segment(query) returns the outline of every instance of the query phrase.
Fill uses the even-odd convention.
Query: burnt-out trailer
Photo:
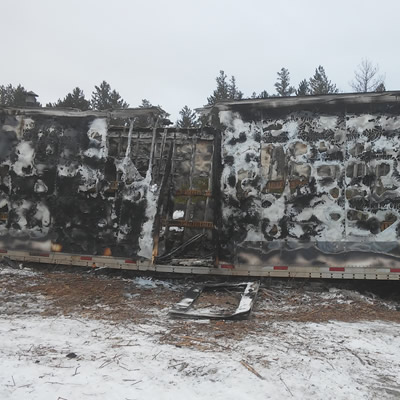
[[[0,108],[0,255],[15,260],[176,273],[283,277],[359,279],[400,279],[400,166],[400,92],[385,92],[260,99],[222,102],[199,110],[210,122],[200,129],[181,129],[165,126],[157,108],[116,110],[104,112],[38,108]]]

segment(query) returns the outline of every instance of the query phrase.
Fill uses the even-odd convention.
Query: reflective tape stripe
[[[343,267],[331,267],[330,266],[329,271],[336,272],[344,272],[345,270],[345,268]]]
[[[48,253],[42,253],[30,252],[29,254],[30,256],[41,257],[50,257],[50,254]]]

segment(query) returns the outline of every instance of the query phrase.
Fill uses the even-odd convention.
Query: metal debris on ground
[[[208,284],[194,286],[187,291],[183,299],[173,307],[169,313],[170,315],[179,317],[188,318],[226,319],[243,319],[248,317],[252,309],[261,283],[257,282],[228,283]],[[228,310],[224,309],[220,310],[210,310],[205,308],[193,309],[200,296],[207,291],[226,291],[231,294],[234,291],[239,289],[244,289],[241,295],[239,305],[233,310]]]

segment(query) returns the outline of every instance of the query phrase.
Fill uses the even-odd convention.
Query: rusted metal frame
[[[172,141],[170,145],[170,151],[172,151],[171,161],[171,165],[169,177],[169,188],[167,200],[166,204],[165,213],[167,216],[167,221],[169,220],[168,219],[172,218],[173,209],[174,208],[170,205],[173,204],[172,197],[173,190],[174,188],[174,184],[173,180],[175,169],[175,164],[176,158],[175,160],[176,148],[176,135],[175,132]],[[165,243],[167,243],[169,235],[169,226],[168,221],[165,225],[164,237]]]
[[[176,190],[175,195],[180,196],[191,196],[212,197],[212,194],[211,190],[201,190],[191,189],[193,190],[187,189],[189,190]]]
[[[162,256],[158,257],[157,256],[156,262],[161,264],[171,260],[172,255],[178,255],[183,252],[186,248],[187,247],[193,243],[201,239],[204,235],[204,233],[202,233],[194,236],[188,240],[172,250]]]
[[[190,171],[189,178],[189,189],[192,190],[193,188],[193,175],[195,166],[195,162],[197,143],[197,136],[193,134],[192,147],[192,155]],[[186,202],[186,205],[185,220],[188,221],[190,216],[189,215],[190,208],[191,204],[191,197],[189,196]]]
[[[153,168],[153,164],[155,151],[155,147],[157,135],[157,126],[159,122],[159,117],[158,117],[155,123],[153,130],[152,138],[151,147],[149,158],[149,165],[148,172],[152,178]]]
[[[118,158],[121,157],[121,153],[122,141],[122,132],[120,131],[118,135],[118,147],[117,152]],[[125,129],[126,129],[125,125],[124,128]]]
[[[159,183],[159,196],[158,197],[156,215],[154,220],[153,231],[153,243],[152,262],[153,264],[158,255],[158,250],[160,233],[161,225],[161,219],[167,204],[169,196],[168,195],[168,187],[167,183],[171,172],[172,161],[173,151],[172,145],[169,149],[168,156],[164,171],[163,177],[160,183],[157,180],[157,184]],[[160,159],[160,165],[162,161],[162,153]]]
[[[159,166],[158,170],[157,179],[160,179],[160,177],[163,173],[164,169],[163,167],[164,161],[164,152],[166,143],[167,135],[167,131],[165,128],[163,133],[162,136],[162,137],[160,149],[160,155]]]
[[[162,222],[163,225],[174,226],[178,227],[197,228],[212,229],[215,227],[214,226],[213,222],[207,221],[197,221],[180,219],[174,220],[169,220],[163,219]]]
[[[135,150],[134,158],[135,156],[135,162],[136,166],[138,165],[138,161],[140,157],[139,158],[140,150],[140,131],[138,131],[137,134]]]

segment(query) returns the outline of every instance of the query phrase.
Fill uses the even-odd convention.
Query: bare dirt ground
[[[48,317],[58,316],[107,320],[111,323],[128,321],[140,324],[153,320],[164,321],[170,328],[168,337],[162,337],[161,341],[173,344],[192,343],[189,338],[201,333],[211,338],[225,337],[240,340],[243,336],[264,329],[266,322],[292,321],[297,322],[326,322],[331,320],[350,322],[373,320],[400,322],[400,282],[348,282],[277,280],[263,280],[251,317],[243,321],[209,321],[206,325],[194,320],[174,320],[167,315],[172,305],[179,301],[190,286],[196,283],[192,278],[166,279],[151,277],[139,277],[127,272],[103,270],[93,270],[74,267],[23,266],[15,264],[13,269],[5,265],[0,268],[0,313],[5,314],[38,315]],[[210,292],[200,296],[197,307],[202,308],[234,309],[239,300],[238,294],[230,292]]]

